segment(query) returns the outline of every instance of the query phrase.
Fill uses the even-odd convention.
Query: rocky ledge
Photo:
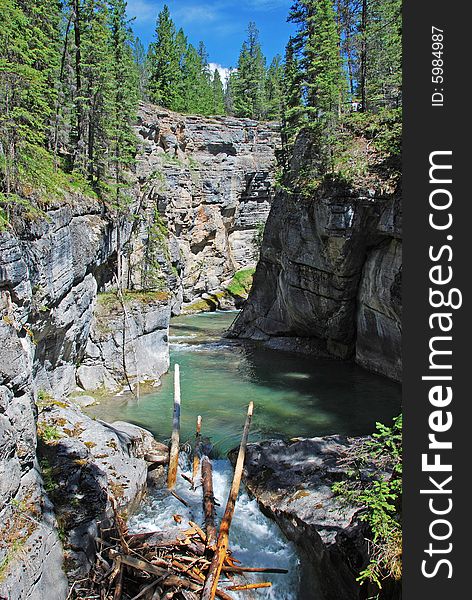
[[[358,508],[350,506],[332,492],[332,484],[346,478],[346,469],[341,460],[354,440],[336,435],[331,436],[288,441],[272,440],[248,445],[244,474],[244,480],[249,493],[256,498],[262,511],[276,522],[289,540],[293,541],[300,549],[303,565],[300,597],[304,600],[359,600],[369,597],[370,590],[356,582],[356,578],[367,562],[366,526],[359,520],[360,512]],[[232,451],[229,458],[233,463],[236,458],[236,451]],[[395,598],[399,596],[391,595],[382,598]]]
[[[65,551],[65,565],[70,582],[87,574],[95,559],[96,540],[101,523],[113,523],[115,510],[127,516],[136,509],[146,490],[148,469],[151,465],[164,464],[168,459],[168,447],[157,442],[149,431],[131,424],[122,422],[108,423],[92,419],[85,415],[73,401],[58,401],[46,399],[40,403],[38,422],[38,454],[47,492],[53,504]]]

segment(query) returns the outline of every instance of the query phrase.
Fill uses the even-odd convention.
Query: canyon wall
[[[49,198],[40,218],[19,217],[10,228],[0,234],[0,594],[12,599],[61,600],[67,596],[67,581],[62,568],[63,556],[54,509],[45,491],[37,453],[38,410],[43,436],[62,435],[60,424],[71,419],[62,398],[78,389],[115,391],[144,379],[156,381],[169,367],[168,331],[170,316],[196,300],[214,297],[219,306],[224,301],[225,285],[238,270],[256,263],[258,247],[253,238],[268,216],[272,197],[274,157],[279,138],[275,125],[263,125],[246,119],[186,117],[152,107],[143,107],[136,130],[141,144],[135,171],[130,177],[131,195],[129,207],[119,216],[96,199],[70,192],[61,201]],[[95,428],[85,416],[72,419],[85,438],[43,445],[46,460],[68,473],[66,463],[93,461],[92,441],[86,438],[86,430]],[[100,465],[91,469],[98,477],[85,485],[102,496],[108,476]],[[67,496],[83,473],[75,468],[61,483]],[[81,524],[67,516],[68,535],[83,538]],[[118,273],[122,276],[126,292],[115,294]],[[119,459],[134,464],[131,456]],[[87,512],[91,529],[95,522]]]
[[[274,347],[308,351],[344,359],[354,357],[359,364],[373,371],[397,380],[401,380],[401,210],[400,191],[383,164],[372,165],[378,171],[365,186],[351,186],[335,179],[326,181],[311,192],[305,188],[280,190],[276,195],[266,227],[259,261],[248,301],[232,329],[232,336],[266,341]],[[300,135],[291,162],[291,176],[294,181],[309,167],[313,177],[317,176],[313,158],[314,148],[308,136]]]
[[[0,233],[0,562],[0,594],[12,599],[63,599],[67,594],[67,582],[62,567],[63,556],[53,507],[44,491],[41,472],[36,454],[38,402],[45,398],[60,398],[76,389],[76,372],[86,358],[86,349],[93,321],[98,292],[111,284],[116,271],[117,237],[118,230],[114,221],[104,216],[101,202],[77,194],[59,202],[51,202],[43,217],[35,220],[18,220],[12,230]],[[167,334],[170,311],[168,302],[161,303],[158,308],[164,318],[155,318],[139,334],[141,344],[152,343],[154,352],[161,355],[161,370],[153,373],[155,380],[168,368],[168,343],[159,332]],[[121,240],[130,236],[132,223],[124,223],[120,229]],[[107,364],[101,363],[102,372],[97,374],[103,385]],[[156,346],[156,332],[161,344]]]
[[[141,188],[142,213],[149,215],[141,225],[135,245],[135,257],[141,247],[150,247],[144,242],[154,235],[157,245],[166,246],[167,256],[180,260],[173,273],[175,280],[170,284],[179,299],[173,309],[179,311],[178,301],[186,308],[202,300],[221,299],[228,283],[236,272],[246,267],[255,267],[259,250],[258,238],[268,216],[273,195],[276,158],[275,154],[281,140],[277,124],[227,117],[214,117],[184,116],[150,106],[142,106],[139,116],[139,124],[136,130],[141,142],[141,151],[137,165],[137,175]],[[156,223],[156,214],[161,226],[160,230],[152,230],[151,223]],[[150,275],[148,255],[145,277]]]

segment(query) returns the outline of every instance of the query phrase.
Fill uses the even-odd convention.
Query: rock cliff
[[[247,302],[230,335],[268,341],[274,346],[296,349],[309,346],[310,351],[341,358],[355,357],[358,363],[369,369],[397,380],[401,380],[401,205],[398,187],[381,164],[375,163],[370,167],[376,176],[362,185],[354,186],[335,179],[325,180],[312,190],[307,185],[278,190],[266,225],[260,258],[254,278],[254,284]],[[313,158],[314,148],[308,136],[301,134],[298,139],[292,159],[290,176],[293,182],[305,174],[304,170],[310,169],[312,178],[317,176]]]
[[[116,267],[117,243],[117,227],[114,220],[104,216],[101,203],[78,194],[70,196],[61,202],[52,202],[42,217],[34,220],[19,219],[12,231],[0,233],[0,397],[0,593],[12,599],[62,599],[66,596],[67,584],[62,568],[62,548],[51,503],[45,493],[36,454],[37,439],[36,420],[38,398],[45,395],[58,398],[76,389],[76,370],[83,360],[92,324],[98,290],[104,289],[112,282]],[[170,311],[167,302],[161,302],[158,308],[163,318],[136,316],[136,320],[146,321],[135,334],[144,346],[147,338],[153,342],[153,351],[160,354],[158,370],[153,373],[155,379],[167,369],[168,349],[166,335]],[[124,222],[120,229],[121,239],[128,239],[133,224]]]
[[[181,264],[175,263],[174,280],[171,284],[185,307],[202,300],[202,309],[206,299],[210,307],[222,299],[227,286],[236,272],[256,264],[259,250],[257,238],[268,216],[273,195],[276,150],[281,142],[277,124],[225,117],[212,117],[184,116],[150,106],[142,106],[137,131],[142,147],[137,166],[137,174],[141,187],[141,200],[144,212],[151,216],[137,231],[136,249],[143,245],[142,241],[154,236],[156,246],[163,246],[168,257],[177,255]],[[150,222],[160,221],[160,230],[150,231]],[[157,260],[157,277],[163,261]],[[150,276],[148,259],[146,276]]]
[[[39,434],[39,455],[48,494],[53,502],[61,533],[65,552],[65,568],[70,582],[86,577],[95,560],[96,538],[100,536],[100,526],[110,527],[114,519],[114,510],[130,514],[138,505],[146,489],[148,470],[148,458],[153,454],[160,454],[165,462],[168,448],[156,442],[151,433],[134,425],[118,422],[110,424],[87,417],[74,402],[66,400],[57,401],[46,398],[39,402],[38,430]]]

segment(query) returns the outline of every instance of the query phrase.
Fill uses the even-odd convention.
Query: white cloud
[[[226,87],[227,82],[229,78],[230,74],[234,69],[229,68],[221,65],[217,63],[214,63],[210,62],[208,66],[211,71],[212,72],[213,72],[217,70],[219,73],[224,86]]]

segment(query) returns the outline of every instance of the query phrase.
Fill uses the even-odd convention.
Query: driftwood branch
[[[209,568],[202,593],[202,600],[214,600],[219,579],[228,548],[229,532],[233,516],[241,482],[247,444],[253,412],[253,402],[250,402],[248,409],[234,474],[232,485],[227,502],[225,512],[220,527],[216,549],[211,563]]]

